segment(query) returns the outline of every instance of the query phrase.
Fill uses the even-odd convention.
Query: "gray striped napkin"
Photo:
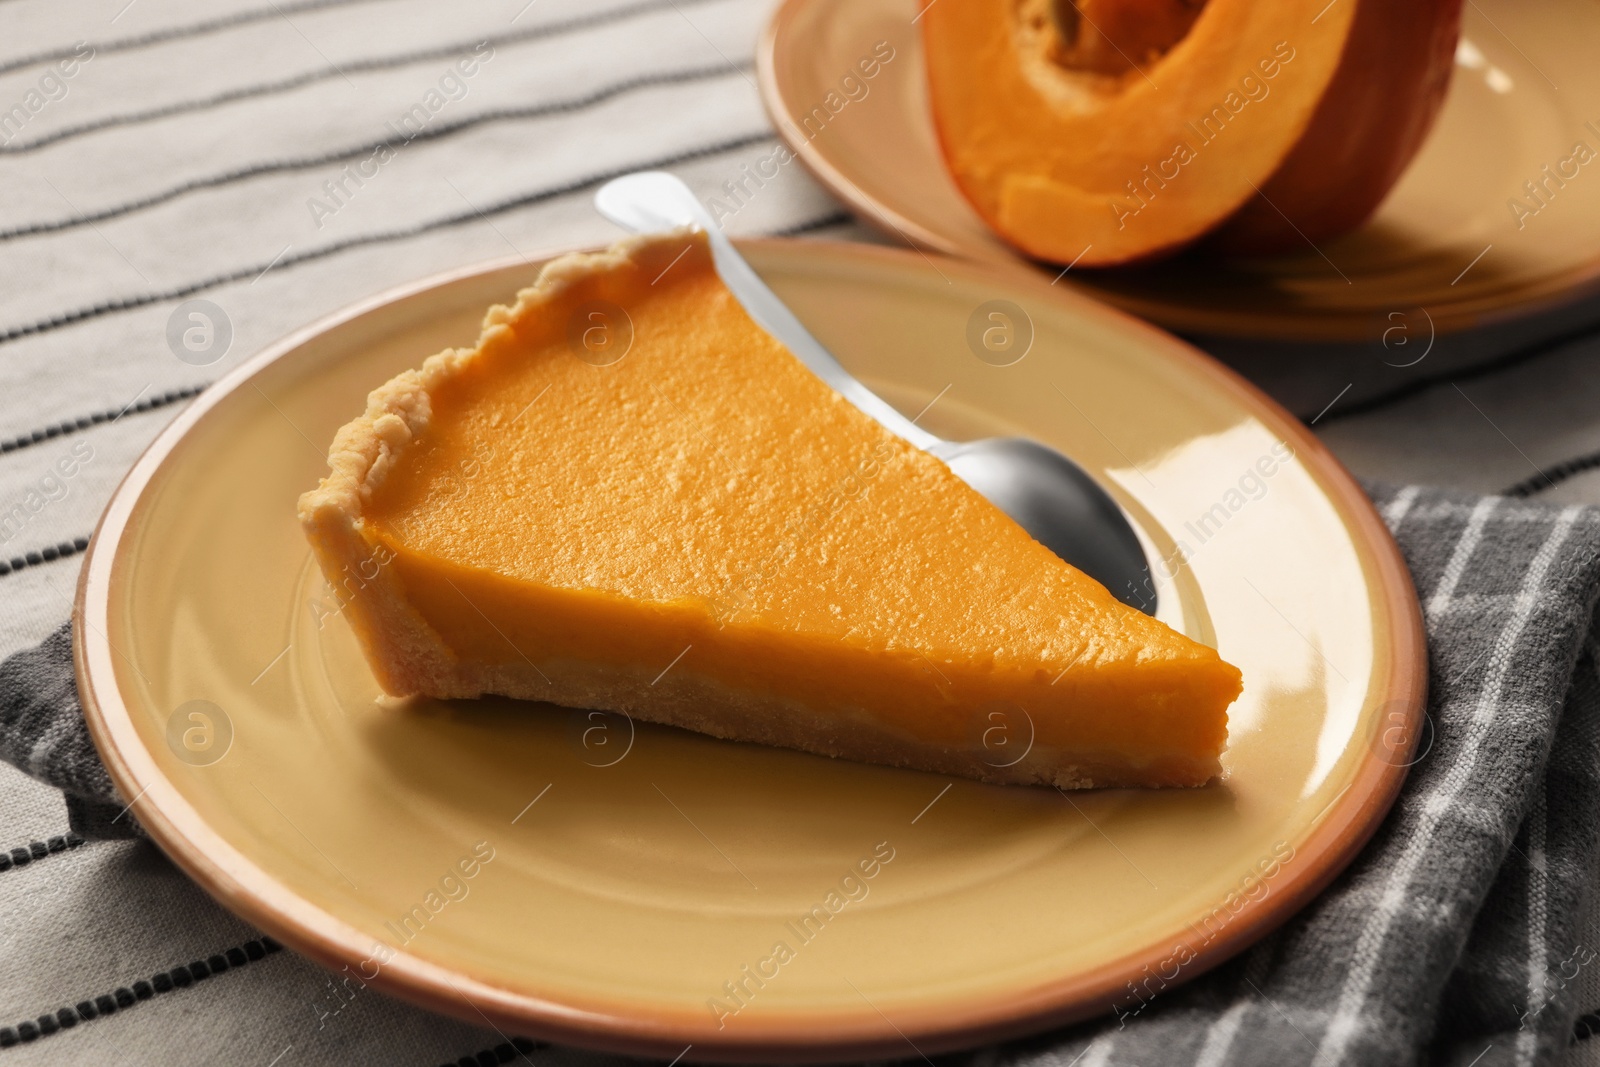
[[[1180,988],[1145,982],[1136,996],[1093,1023],[973,1054],[973,1067],[1105,1067],[1111,1064],[1162,1065],[1408,1064],[1422,1062],[1478,1067],[1551,1063],[1574,1039],[1576,977],[1597,958],[1579,939],[1590,873],[1600,852],[1600,678],[1592,616],[1600,586],[1600,509],[1556,508],[1499,497],[1476,497],[1410,488],[1374,490],[1377,504],[1403,549],[1425,609],[1431,657],[1428,728],[1400,799],[1378,834],[1347,872],[1296,918],[1237,959]],[[128,821],[88,740],[73,686],[67,626],[0,666],[0,755],[75,797],[74,830],[86,835],[126,833]]]
[[[1592,615],[1600,585],[1600,509],[1538,506],[1502,497],[1477,497],[1410,488],[1374,490],[1376,502],[1404,552],[1424,608],[1430,648],[1430,697],[1423,752],[1385,824],[1353,865],[1301,914],[1254,948],[1198,981],[1127,1006],[1110,1019],[983,1054],[986,1067],[1145,1065],[1440,1064],[1484,1066],[1551,1063],[1573,1041],[1577,974],[1597,959],[1580,940],[1585,897],[1600,846],[1600,696]]]

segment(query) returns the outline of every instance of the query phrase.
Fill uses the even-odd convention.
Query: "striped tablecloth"
[[[0,0],[0,657],[37,643],[68,618],[79,552],[115,485],[139,451],[190,396],[262,346],[298,326],[384,288],[476,261],[609,241],[617,231],[593,215],[588,199],[605,177],[645,167],[670,167],[710,195],[777,147],[756,93],[750,56],[769,5],[763,0],[488,0],[447,5],[408,0]],[[0,1052],[19,1063],[438,1063],[494,1051],[507,1037],[366,994],[342,1001],[321,969],[275,946],[212,902],[146,844],[71,839],[60,793],[0,764],[0,845],[15,857],[0,874],[0,1024],[86,1001],[108,1019]],[[1590,305],[1490,333],[1443,340],[1421,364],[1394,369],[1375,350],[1212,346],[1306,417],[1359,476],[1576,502],[1600,502],[1600,381],[1594,373],[1600,307]],[[725,220],[730,232],[869,237],[795,166],[786,167]],[[169,336],[174,309],[186,299],[210,300],[226,316],[227,355],[208,366],[178,358]],[[115,990],[136,975],[163,976],[189,961],[207,961],[208,978],[121,1015]],[[544,1048],[538,1063],[603,1058]],[[1600,1009],[1600,986],[1590,968],[1581,977],[1588,1002]]]

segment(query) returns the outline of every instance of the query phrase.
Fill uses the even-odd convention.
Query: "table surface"
[[[618,233],[588,206],[598,180],[628,170],[667,166],[709,197],[778,150],[756,92],[751,61],[767,0],[486,0],[469,6],[400,0],[0,0],[0,370],[0,440],[101,413],[114,417],[0,456],[0,558],[86,537],[129,463],[185,401],[167,394],[205,385],[278,336],[360,298],[419,277],[489,259],[608,242]],[[1600,381],[1600,302],[1485,332],[1442,338],[1412,367],[1378,345],[1311,348],[1198,340],[1301,414],[1359,477],[1493,492],[1519,487],[1541,501],[1599,503]],[[12,1022],[245,942],[258,935],[208,899],[146,844],[92,843],[0,874],[0,1022]],[[496,1033],[424,1013],[368,991],[344,1001],[319,968],[287,952],[74,1034],[103,1062],[433,1063],[498,1045]],[[729,232],[881,240],[855,224],[793,164],[733,204]],[[1,576],[0,656],[37,642],[68,617],[80,558],[72,555]],[[66,832],[61,794],[0,763],[0,847],[19,846]],[[168,331],[176,307],[188,298],[211,301],[232,329],[225,357],[204,367],[177,358]],[[55,1038],[7,1053],[22,1064],[66,1055]],[[598,1062],[602,1057],[553,1049],[540,1062]],[[1584,1005],[1600,1008],[1600,978],[1584,971]],[[1571,1063],[1600,1062],[1590,1041],[1574,1048]],[[1588,943],[1600,940],[1600,916],[1590,916]]]

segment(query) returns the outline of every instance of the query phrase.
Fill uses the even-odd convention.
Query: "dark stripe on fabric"
[[[1433,377],[1418,379],[1385,393],[1340,407],[1326,413],[1320,421],[1325,424],[1339,421],[1381,409],[1422,394],[1435,387],[1455,382],[1476,380],[1542,357],[1553,354],[1573,343],[1600,336],[1600,323],[1591,323],[1562,332],[1554,336],[1514,350],[1477,366]]]
[[[1517,483],[1502,491],[1501,495],[1519,498],[1528,498],[1586,471],[1600,467],[1600,451],[1568,459],[1546,468],[1540,473]]]
[[[163,28],[138,35],[99,42],[84,42],[92,46],[97,56],[134,50],[175,40],[201,36],[253,23],[305,12],[369,2],[375,0],[300,0],[271,6],[267,8],[243,11],[187,25]],[[0,75],[32,65],[52,62],[74,56],[77,48],[73,45],[0,61]]]
[[[637,162],[502,200],[484,207],[390,231],[357,236],[294,255],[281,255],[277,258],[164,290],[131,295],[63,312],[44,319],[0,331],[0,345],[49,332],[108,314],[137,309],[169,300],[177,300],[208,289],[261,275],[273,269],[288,269],[357,247],[396,242],[577,193],[633,171],[666,167],[721,154],[773,139],[768,129],[665,156]]]
[[[89,542],[89,537],[81,536],[69,541],[65,541],[7,559],[0,559],[0,578],[25,569],[68,558],[86,550]]]
[[[0,156],[27,154],[75,137],[209,109],[251,98],[281,93],[333,78],[401,67],[427,61],[454,57],[482,43],[499,46],[562,36],[625,20],[638,15],[712,0],[646,0],[606,11],[579,16],[507,34],[450,44],[393,56],[348,61],[342,65],[307,71],[280,80],[226,90],[208,97],[171,103],[148,109],[109,116],[62,128],[23,143],[0,145]]]
[[[502,108],[434,127],[427,127],[398,146],[392,141],[365,141],[357,145],[302,157],[257,163],[204,178],[195,179],[144,197],[70,218],[27,224],[0,232],[0,241],[68,230],[101,222],[165,203],[192,192],[221,187],[264,175],[310,169],[346,160],[367,157],[387,146],[392,152],[415,143],[438,140],[485,124],[539,119],[552,116],[578,113],[640,89],[685,84],[747,72],[750,64],[732,68],[722,62],[713,66],[634,77],[580,96],[519,108]]]
[[[765,236],[778,237],[793,237],[838,225],[842,225],[853,221],[853,216],[845,211],[836,211],[815,219],[768,232]]]
[[[38,429],[22,433],[0,441],[0,454],[21,450],[61,436],[66,436],[99,424],[115,422],[127,414],[153,411],[196,396],[204,389],[204,384],[169,391],[159,396],[144,397],[123,408],[98,411],[88,415],[72,418]]]
[[[260,938],[185,965],[180,965],[124,987],[40,1015],[12,1026],[0,1026],[0,1048],[8,1048],[38,1040],[132,1007],[155,996],[190,987],[195,983],[263,959],[280,951],[282,946],[270,937],[264,935]]]
[[[85,844],[85,839],[73,831],[62,835],[51,836],[47,841],[32,841],[26,846],[15,847],[7,851],[0,851],[0,872],[28,866],[35,861],[44,859],[51,855],[79,848]]]

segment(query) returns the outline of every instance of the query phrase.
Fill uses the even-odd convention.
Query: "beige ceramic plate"
[[[1508,0],[1475,0],[1466,6],[1454,80],[1444,111],[1422,152],[1371,222],[1354,234],[1284,258],[1221,263],[1191,255],[1144,269],[1070,273],[1064,281],[1169,328],[1206,334],[1305,340],[1376,341],[1397,324],[1429,322],[1440,333],[1521,315],[1594,291],[1600,278],[1600,88],[1593,43],[1600,39],[1600,7],[1587,0],[1529,4]],[[918,27],[911,20],[929,0],[783,0],[768,27],[759,54],[761,89],[776,125],[803,162],[867,222],[922,248],[993,262],[1018,260],[969,207],[943,168],[929,114]],[[894,57],[864,84],[856,67],[880,41],[888,42]],[[1586,164],[1574,159],[1578,143],[1587,146]],[[1544,183],[1536,200],[1523,185]],[[853,94],[841,82],[856,73]]]
[[[142,456],[108,509],[84,566],[77,625],[80,689],[97,744],[140,820],[178,863],[230,907],[301,951],[442,1011],[576,1044],[698,1059],[894,1058],[958,1046],[1108,1010],[1130,981],[1178,983],[1219,962],[1298,908],[1350,858],[1385,812],[1401,780],[1425,685],[1418,609],[1396,550],[1358,488],[1301,426],[1236,378],[1170,337],[1033,275],[858,246],[766,241],[745,246],[755,264],[842,361],[910,410],[948,389],[923,419],[950,434],[1026,433],[1064,449],[1101,478],[1135,518],[1153,553],[1175,562],[1159,589],[1163,617],[1242,667],[1247,686],[1232,715],[1227,783],[1203,790],[1079,793],[986,786],[615,722],[595,735],[579,712],[503,701],[394,705],[382,699],[297,529],[294,501],[324,471],[323,446],[375,385],[444,346],[472,342],[482,313],[535,276],[524,263],[459,274],[363,305],[284,341],[203,394]],[[1031,348],[1009,367],[978,360],[965,342],[973,310],[989,300],[1012,300],[1031,320]],[[871,880],[846,877],[877,855]]]

